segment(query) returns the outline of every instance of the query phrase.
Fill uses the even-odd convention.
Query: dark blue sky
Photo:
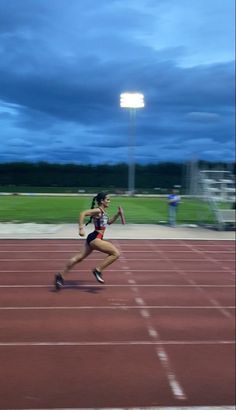
[[[144,93],[146,105],[144,109],[136,110],[136,162],[143,164],[167,161],[184,161],[197,158],[213,161],[234,161],[234,103],[235,75],[234,69],[235,51],[234,37],[235,19],[234,0],[25,0],[0,0],[0,162],[21,161],[43,161],[65,163],[107,163],[128,162],[129,111],[119,108],[119,94],[126,91],[136,91]]]

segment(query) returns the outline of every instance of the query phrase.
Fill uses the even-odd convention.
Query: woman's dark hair
[[[92,203],[93,206],[91,207],[93,208],[95,204],[96,201],[99,206],[104,199],[105,201],[105,199],[107,195],[107,193],[103,192],[101,192],[97,194],[98,195],[94,197]]]
[[[105,192],[101,192],[99,193],[94,197],[93,198],[91,205],[91,209],[92,209],[95,207],[96,201],[99,206],[104,199],[105,201],[105,199],[107,195]],[[89,220],[86,224],[86,226],[90,223],[91,223],[93,218],[91,216]]]

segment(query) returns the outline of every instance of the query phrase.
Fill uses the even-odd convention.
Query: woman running
[[[83,251],[77,254],[69,260],[62,272],[55,275],[55,289],[60,290],[64,285],[64,277],[75,265],[83,260],[95,250],[105,253],[107,255],[100,265],[95,267],[92,272],[99,283],[104,283],[104,279],[102,277],[102,273],[104,269],[118,259],[120,255],[116,247],[112,244],[103,240],[104,233],[107,226],[115,222],[120,215],[120,210],[111,218],[109,218],[105,210],[109,207],[110,201],[109,195],[103,192],[99,192],[93,199],[91,209],[80,212],[79,223],[79,234],[81,237],[85,236],[84,222],[84,218],[88,216],[90,217],[89,223],[93,221],[95,230],[88,235],[85,243],[85,247]],[[97,202],[97,206],[95,209],[94,207]]]

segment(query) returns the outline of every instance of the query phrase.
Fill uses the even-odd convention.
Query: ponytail
[[[97,200],[97,196],[93,197],[93,199],[91,205],[91,209],[94,209],[95,204]],[[89,220],[86,224],[85,226],[86,226],[90,223],[92,222],[93,217],[91,216]]]

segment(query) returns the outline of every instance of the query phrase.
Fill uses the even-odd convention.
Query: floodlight
[[[123,108],[142,108],[145,106],[144,101],[144,95],[140,93],[122,93],[120,96],[120,106]]]
[[[134,92],[126,92],[121,94],[120,95],[120,108],[128,108],[130,112],[130,125],[129,148],[129,163],[128,186],[128,191],[130,195],[135,194],[135,157],[134,153],[135,149],[135,139],[136,117],[136,108],[142,108],[145,106],[144,101],[144,95],[140,93]]]

